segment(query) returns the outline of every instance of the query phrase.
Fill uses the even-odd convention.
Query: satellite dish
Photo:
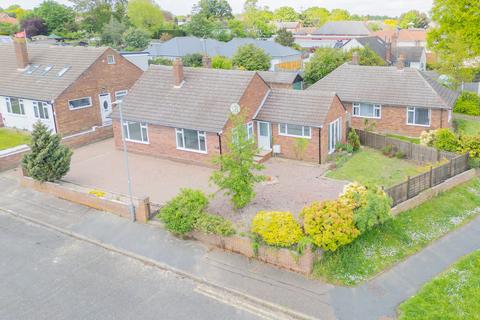
[[[237,115],[240,111],[240,105],[237,103],[232,103],[230,107],[230,111],[233,115]]]

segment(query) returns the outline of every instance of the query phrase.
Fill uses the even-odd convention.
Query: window
[[[112,55],[108,55],[107,58],[107,63],[110,64],[115,64],[115,57]]]
[[[430,109],[426,108],[414,107],[408,107],[407,110],[407,124],[411,125],[426,126],[430,126]]]
[[[247,130],[247,138],[249,139],[253,139],[254,137],[254,127],[253,122],[250,122],[246,124]]]
[[[298,125],[288,124],[279,124],[279,134],[282,135],[287,136],[298,137],[311,138],[311,127]]]
[[[84,108],[92,106],[92,102],[91,97],[84,97],[86,98],[82,98],[68,101],[69,107],[71,109],[77,109]]]
[[[44,68],[43,69],[41,73],[42,77],[43,76],[47,75],[49,71],[53,68],[53,65],[49,64],[51,65],[48,65]]]
[[[58,77],[60,77],[64,75],[70,68],[72,66],[68,65],[64,65],[64,66],[57,74]]]
[[[119,90],[121,91],[116,91],[115,94],[115,99],[117,100],[121,100],[127,95],[128,91],[126,90]]]
[[[126,140],[143,143],[148,143],[148,128],[146,123],[134,122],[129,121],[125,121],[123,125],[125,137]]]
[[[381,118],[381,107],[379,104],[359,103],[353,103],[353,116],[359,117],[370,118],[377,118],[377,119]]]
[[[333,153],[335,151],[337,143],[341,142],[342,140],[342,118],[338,118],[338,119],[332,122],[328,125],[328,151],[329,153]]]
[[[38,102],[34,101],[33,104],[35,118],[42,119],[49,119],[48,106],[48,104],[43,102]]]
[[[206,142],[206,133],[203,131],[192,130],[186,129],[176,129],[176,137],[177,149],[205,153],[207,153]]]
[[[22,99],[7,97],[6,99],[7,111],[12,114],[23,115],[25,115],[24,104]]]
[[[36,71],[40,66],[36,64],[32,65],[29,65],[25,72],[26,74],[30,75]]]

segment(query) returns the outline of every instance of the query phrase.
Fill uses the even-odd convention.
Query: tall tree
[[[127,14],[132,24],[139,29],[143,30],[149,33],[150,37],[162,27],[164,20],[163,13],[159,6],[152,0],[130,0],[128,4]]]
[[[30,37],[38,35],[47,35],[48,32],[43,20],[43,19],[36,17],[32,17],[34,18],[30,18],[22,20],[21,25],[21,29],[26,31],[27,36]]]
[[[192,12],[194,14],[200,14],[204,16],[209,19],[220,20],[227,20],[233,18],[232,14],[232,10],[229,4],[226,0],[200,0],[198,4],[194,5]]]
[[[49,33],[57,32],[55,33],[62,33],[74,31],[76,29],[75,22],[75,13],[73,9],[57,2],[53,0],[44,0],[38,7],[34,9],[33,14],[40,18],[44,21]]]
[[[75,11],[80,14],[81,20],[81,26],[85,31],[93,33],[99,33],[103,28],[105,24],[109,23],[110,19],[112,15],[120,22],[126,23],[126,8],[128,0],[68,0],[74,4]]]
[[[345,62],[345,55],[341,49],[325,48],[320,48],[315,51],[313,56],[310,60],[306,65],[304,78],[306,83],[313,84],[327,75],[338,67]]]
[[[123,35],[127,27],[112,16],[109,23],[105,25],[102,31],[101,36],[101,40],[102,44],[111,46],[116,47],[120,47],[123,43]]]
[[[267,38],[271,37],[274,33],[274,26],[270,23],[273,19],[273,13],[266,8],[261,8],[257,5],[258,1],[256,0],[246,0],[244,7],[244,12],[242,15],[242,20],[246,28],[248,35],[252,37],[259,38]]]
[[[279,8],[274,11],[273,16],[276,21],[285,21],[283,22],[290,21],[298,21],[299,19],[299,15],[292,7],[284,6]]]
[[[405,29],[409,27],[418,28],[425,28],[429,25],[429,20],[426,14],[418,11],[416,10],[411,10],[407,12],[402,14],[399,19],[399,24],[400,28]]]
[[[330,14],[329,19],[331,21],[337,21],[350,20],[350,18],[351,18],[349,13],[347,10],[339,9],[333,9]]]
[[[130,27],[123,35],[123,41],[127,51],[142,50],[146,48],[149,45],[150,39],[149,35],[144,31],[139,29],[131,28]]]
[[[238,68],[241,69],[253,71],[269,70],[271,62],[271,58],[263,49],[259,48],[252,44],[246,44],[238,48],[232,59],[233,64]]]
[[[289,47],[293,46],[294,42],[294,38],[292,32],[288,31],[284,28],[282,29],[281,29],[277,32],[277,36],[275,37],[275,41],[280,44],[284,46],[288,46]]]
[[[305,26],[318,27],[324,24],[328,20],[330,13],[327,9],[318,7],[310,7],[302,12],[301,17],[302,15],[303,22]]]

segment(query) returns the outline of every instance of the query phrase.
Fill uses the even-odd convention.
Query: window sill
[[[208,151],[197,150],[184,148],[177,147],[177,151],[178,150],[189,152],[204,154],[208,154]]]
[[[381,119],[381,115],[380,117],[374,117],[364,116],[356,115],[352,114],[352,117],[358,118],[373,119],[379,120]]]
[[[85,106],[73,108],[69,106],[69,110],[73,111],[78,110],[79,110],[92,107],[94,105],[87,105],[89,106]]]
[[[416,126],[421,127],[425,127],[427,128],[432,126],[429,124],[428,125],[416,124],[407,123],[408,126]]]
[[[150,144],[147,140],[147,142],[137,140],[133,140],[131,139],[125,138],[125,141],[133,143],[135,143],[148,145]]]
[[[12,116],[14,117],[25,118],[28,116],[25,114],[20,114],[7,112],[6,115]]]
[[[296,138],[301,138],[310,139],[313,137],[309,136],[304,136],[292,135],[279,133],[279,136],[282,136]]]

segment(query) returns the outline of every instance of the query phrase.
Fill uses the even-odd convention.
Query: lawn
[[[30,135],[27,133],[23,131],[12,129],[4,128],[0,128],[0,150],[8,149],[9,148],[24,144],[28,144],[30,140]]]
[[[389,187],[406,180],[408,176],[415,176],[422,172],[424,168],[417,166],[412,162],[401,159],[385,157],[380,151],[363,147],[362,150],[356,153],[342,165],[333,170],[328,172],[325,176],[336,179],[351,181],[356,181],[362,183],[372,183],[381,186]]]
[[[391,134],[387,134],[387,137],[403,141],[410,142],[416,144],[420,144],[420,138],[416,138],[408,137],[400,135]]]
[[[433,241],[465,223],[480,214],[480,179],[475,179],[451,190],[443,193],[415,208],[402,213],[398,216],[378,227],[363,234],[350,244],[340,248],[334,252],[326,252],[321,259],[314,265],[314,276],[335,283],[347,285],[354,285],[364,281],[419,251]]]
[[[480,121],[476,121],[460,119],[455,119],[455,124],[458,132],[459,132],[465,135],[473,135],[480,134]]]
[[[418,319],[480,319],[480,249],[460,259],[448,270],[435,278],[428,283],[415,295],[399,306],[400,315],[399,319],[403,320]]]

